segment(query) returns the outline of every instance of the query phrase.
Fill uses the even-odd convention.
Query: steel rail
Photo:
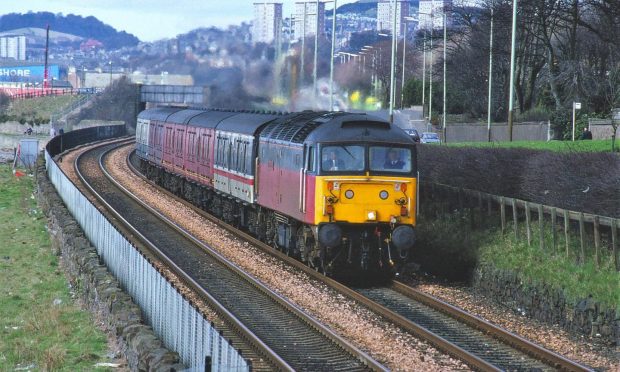
[[[427,341],[443,351],[461,360],[475,369],[487,371],[497,371],[501,369],[417,324],[384,306],[373,301],[343,284],[323,275],[299,261],[277,250],[252,236],[226,223],[214,216],[166,190],[145,177],[131,162],[130,157],[135,153],[135,149],[127,157],[126,162],[129,168],[138,176],[148,183],[156,187],[165,194],[186,206],[223,229],[257,247],[263,251],[283,261],[316,280],[320,281],[349,298],[361,304],[407,331]],[[461,322],[473,328],[488,334],[511,347],[555,368],[570,371],[590,371],[590,369],[533,343],[464,311],[449,313],[447,307],[457,308],[444,302],[445,305],[439,305],[436,299],[417,290],[417,297],[411,296],[413,300],[420,302]],[[404,288],[413,289],[401,283],[392,285],[399,293],[407,295],[411,293]]]
[[[103,164],[104,158],[113,148],[100,155],[99,166],[106,177],[116,187],[170,227],[202,249],[206,253],[241,278],[286,310],[294,314],[308,326],[328,339],[365,365],[370,369],[377,371],[386,371],[387,369],[368,355],[309,315],[285,298],[270,289],[227,259],[214,249],[197,239],[190,233],[138,198],[112,177]],[[259,351],[266,357],[275,360],[274,364],[278,369],[291,370],[291,366],[238,320],[233,314],[228,311],[215,299],[162,252],[157,248],[157,252],[165,257],[165,262],[174,268],[175,273],[188,280],[190,287],[202,295],[207,295],[210,300],[225,311],[224,318],[233,322],[251,344],[256,344]],[[146,239],[141,233],[140,237]],[[154,246],[150,241],[150,246]]]
[[[116,219],[122,224],[124,228],[137,238],[144,247],[175,274],[179,279],[182,282],[195,293],[229,325],[244,341],[248,342],[259,355],[269,361],[271,365],[279,370],[286,371],[294,371],[294,369],[290,366],[256,336],[247,327],[205,290],[192,278],[188,275],[172,260],[153,243],[132,225],[105,200],[86,179],[80,170],[78,164],[83,154],[95,149],[91,149],[79,155],[75,160],[74,168],[81,182],[96,198],[106,209]],[[95,148],[109,145],[103,144]]]
[[[515,334],[493,324],[446,302],[403,283],[398,281],[393,281],[391,288],[396,291],[414,300],[422,303],[487,334],[535,358],[560,370],[571,371],[589,371],[591,370],[560,355],[531,342]]]

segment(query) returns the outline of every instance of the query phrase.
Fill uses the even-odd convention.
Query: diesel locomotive
[[[401,129],[371,115],[337,112],[270,113],[162,107],[144,110],[138,116],[136,134],[136,151],[143,172],[156,183],[269,244],[332,276],[346,273],[371,277],[391,277],[408,256],[415,240],[417,180],[416,148],[412,139]]]

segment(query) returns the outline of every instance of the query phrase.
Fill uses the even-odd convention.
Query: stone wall
[[[599,340],[610,345],[620,345],[620,312],[613,308],[604,306],[591,297],[577,301],[570,301],[561,290],[544,284],[535,285],[526,283],[516,273],[498,269],[488,266],[482,266],[477,268],[474,274],[472,285],[486,295],[524,315],[551,324],[559,324],[562,328],[571,332],[588,336]]]
[[[74,287],[90,310],[103,320],[107,331],[117,338],[127,358],[130,370],[169,371],[179,371],[187,368],[180,363],[178,354],[166,349],[149,326],[144,324],[140,309],[120,287],[118,282],[101,263],[95,248],[91,245],[78,224],[66,208],[47,176],[44,165],[40,165],[37,170],[37,193],[38,203],[48,218],[48,228],[54,253],[63,257],[63,264],[68,280]]]

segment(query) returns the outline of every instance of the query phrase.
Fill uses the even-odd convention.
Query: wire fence
[[[66,176],[54,161],[50,153],[49,148],[60,148],[52,143],[45,151],[46,168],[49,177],[67,207],[84,231],[91,243],[96,247],[101,259],[118,280],[123,288],[141,308],[145,320],[162,340],[165,346],[179,354],[182,362],[192,370],[233,371],[250,371],[250,363],[242,357],[241,353],[226,340],[189,300],[184,297],[140,252],[131,242],[127,240],[105,216],[94,206]]]
[[[440,213],[456,209],[462,210],[469,209],[473,214],[475,209],[480,217],[475,223],[481,224],[489,218],[495,218],[495,223],[499,222],[502,233],[507,233],[511,230],[517,240],[526,239],[529,246],[537,244],[541,250],[552,249],[554,253],[561,251],[569,257],[573,254],[574,239],[577,240],[577,260],[581,265],[589,259],[593,260],[597,268],[601,267],[603,257],[610,257],[616,270],[620,272],[620,263],[618,233],[620,226],[620,219],[564,209],[519,199],[500,196],[469,189],[434,183],[421,182],[421,208],[424,208],[425,201],[435,202],[433,213]],[[551,234],[551,241],[547,242],[546,235]],[[476,218],[472,214],[472,222]]]

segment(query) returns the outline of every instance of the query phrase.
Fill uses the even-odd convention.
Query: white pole
[[[317,75],[318,53],[318,49],[319,27],[319,0],[316,0],[316,9],[315,13],[316,21],[315,37],[314,46],[314,50],[313,73],[313,93],[315,101],[315,106],[317,103]]]
[[[446,60],[447,38],[447,22],[446,10],[444,6],[443,11],[443,18],[444,34],[443,57],[443,116],[443,129],[444,143],[447,142],[446,133],[446,74]]]
[[[334,61],[335,43],[336,37],[335,39],[336,31],[336,16],[337,0],[334,0],[333,18],[332,23],[331,51],[330,79],[330,106],[329,111],[332,111],[334,106],[334,89],[333,85],[334,71]]]
[[[488,86],[488,105],[487,112],[488,110],[487,121],[488,142],[491,142],[491,120],[492,98],[492,74],[493,76],[492,70],[493,60],[492,56],[493,48],[493,24],[494,10],[492,6],[491,10],[490,37],[489,63]]]
[[[397,3],[396,0],[392,0],[393,10],[392,41],[391,61],[390,78],[390,96],[389,113],[390,123],[393,123],[393,110],[394,104],[395,88],[394,84],[395,82],[395,66],[396,36],[396,7]]]
[[[572,141],[575,141],[575,131],[576,127],[575,122],[575,103],[573,100],[572,109]]]
[[[404,96],[405,74],[406,52],[406,47],[407,27],[407,23],[405,20],[404,27],[403,48],[402,69],[401,91],[401,109],[405,108],[404,107]]]
[[[304,82],[304,75],[305,53],[305,40],[306,26],[305,28],[306,22],[306,2],[303,3],[304,6],[303,11],[302,24],[302,28],[301,51],[301,56],[300,77],[300,81],[299,88],[301,89],[302,86]]]
[[[430,49],[429,53],[430,53],[429,59],[430,57],[429,76],[429,122],[433,123],[432,122],[432,91],[433,85],[432,87],[433,75],[433,38],[434,20],[434,16],[432,11],[431,13],[431,30],[430,45]]]
[[[511,45],[511,55],[510,72],[509,95],[509,108],[508,117],[509,137],[509,141],[512,142],[513,136],[513,123],[514,119],[513,114],[514,109],[513,104],[514,98],[514,78],[515,62],[516,30],[517,6],[517,0],[513,0],[512,28]]]
[[[424,31],[423,48],[423,76],[422,97],[422,101],[423,115],[424,117],[425,106],[426,86],[425,88],[426,82],[426,27]]]

